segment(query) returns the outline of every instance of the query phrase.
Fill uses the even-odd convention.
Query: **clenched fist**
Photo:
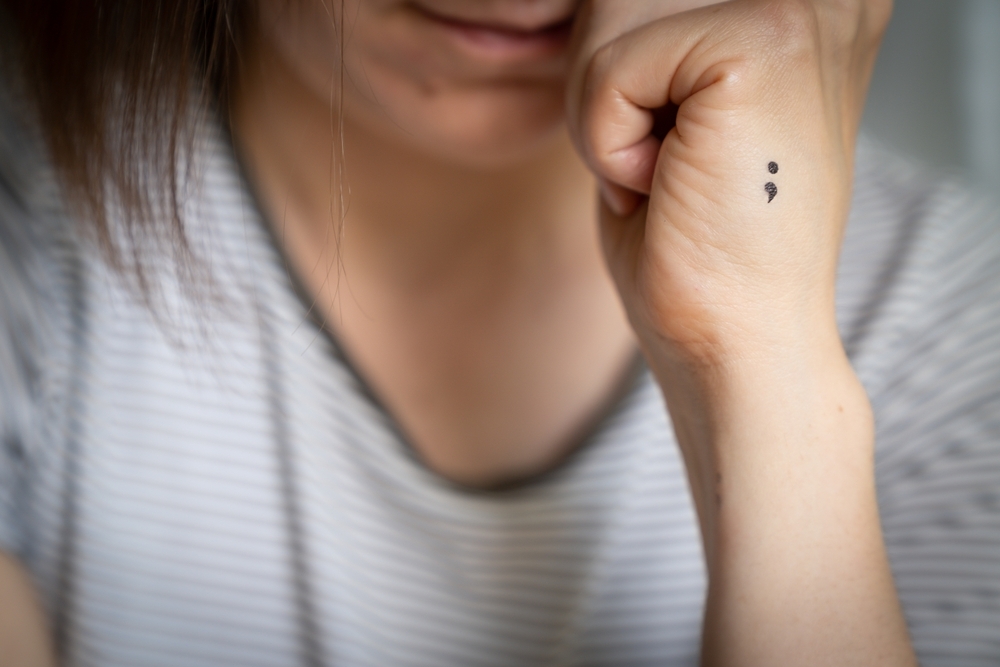
[[[585,17],[601,29],[581,30],[578,60],[569,91],[570,123],[581,154],[601,180],[606,204],[602,224],[609,263],[633,322],[644,344],[662,338],[669,351],[711,361],[714,355],[796,343],[791,337],[834,336],[833,291],[837,253],[849,204],[854,142],[877,46],[891,8],[888,1],[739,0],[690,9],[692,3],[644,3],[630,14],[622,2],[593,2]],[[689,10],[660,17],[655,14],[680,9]]]

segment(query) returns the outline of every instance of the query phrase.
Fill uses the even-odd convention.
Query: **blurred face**
[[[446,161],[473,167],[507,166],[539,152],[557,136],[563,121],[563,88],[567,70],[569,32],[579,0],[291,0],[263,0],[261,36],[323,105],[338,104],[339,90],[343,90],[344,121],[392,142],[397,142]],[[345,19],[342,42],[339,29],[342,15]],[[341,80],[341,49],[344,66]]]

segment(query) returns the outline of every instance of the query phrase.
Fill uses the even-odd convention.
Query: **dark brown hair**
[[[168,238],[175,247],[187,244],[180,214],[178,166],[193,137],[192,111],[216,109],[225,119],[240,58],[257,10],[253,0],[0,0],[8,23],[11,84],[28,105],[72,209],[88,221],[108,256],[117,267],[135,269],[143,282],[137,247],[123,248],[121,241],[152,235]],[[109,211],[122,211],[122,230],[110,228]]]

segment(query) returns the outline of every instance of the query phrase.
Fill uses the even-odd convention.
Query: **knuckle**
[[[753,98],[759,88],[761,76],[767,76],[759,70],[752,58],[744,56],[744,57],[733,58],[717,63],[706,72],[707,77],[716,83],[720,90],[726,91],[727,96],[735,102],[742,102]]]
[[[819,28],[819,21],[815,5],[808,0],[779,0],[765,4],[763,17],[764,27],[763,36],[772,50],[776,51],[776,55],[786,58],[800,58],[814,54],[817,48]]]
[[[591,103],[599,99],[602,94],[606,94],[609,82],[610,74],[615,56],[615,43],[611,42],[600,47],[589,60],[584,72],[582,93],[584,102]]]

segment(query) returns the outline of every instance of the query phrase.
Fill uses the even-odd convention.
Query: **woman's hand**
[[[577,36],[578,60],[568,91],[569,122],[579,149],[602,184],[601,226],[607,260],[638,338],[664,392],[685,461],[703,535],[710,579],[704,634],[703,662],[728,665],[914,664],[884,550],[874,491],[872,418],[868,401],[843,352],[834,317],[834,286],[839,247],[849,207],[854,143],[872,66],[890,10],[890,0],[736,0],[719,4],[594,0],[585,6]]]
[[[834,334],[833,293],[837,254],[850,197],[854,143],[871,69],[891,3],[884,0],[735,0],[661,18],[655,14],[706,3],[637,2],[627,5],[597,1],[589,6],[589,24],[569,93],[571,123],[580,151],[601,180],[605,204],[603,230],[609,262],[633,322],[644,340],[661,339],[672,352],[702,362],[764,344],[786,345],[788,335],[814,336],[819,328]],[[661,143],[653,128],[659,119],[670,130]]]

